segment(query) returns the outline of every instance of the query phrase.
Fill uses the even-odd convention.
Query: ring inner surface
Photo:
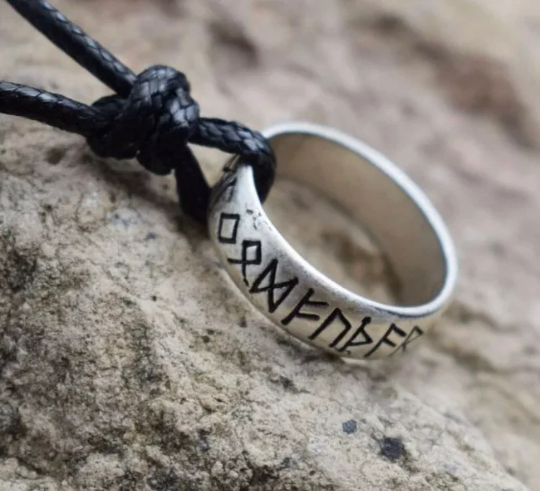
[[[282,133],[269,138],[278,162],[278,176],[310,186],[340,206],[358,222],[374,239],[387,257],[400,285],[395,293],[401,306],[416,306],[428,303],[440,293],[444,283],[446,272],[446,264],[440,241],[427,216],[406,191],[383,170],[353,150],[335,141],[314,135],[297,133]]]

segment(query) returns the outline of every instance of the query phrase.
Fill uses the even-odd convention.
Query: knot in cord
[[[148,68],[136,77],[132,89],[126,98],[116,95],[104,97],[92,105],[104,115],[104,126],[87,138],[90,147],[99,156],[120,159],[136,158],[148,171],[160,175],[166,175],[175,169],[175,158],[183,154],[183,150],[196,131],[200,115],[199,105],[190,95],[190,84],[184,74],[170,67],[158,65]]]

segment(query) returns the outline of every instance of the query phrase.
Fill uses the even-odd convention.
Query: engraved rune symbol
[[[311,300],[315,292],[311,287],[304,296],[298,303],[290,313],[281,321],[282,325],[287,326],[295,318],[301,318],[314,321],[319,321],[321,317],[317,314],[303,311],[303,307],[323,308],[328,307],[328,303],[324,301]]]
[[[218,242],[226,244],[235,244],[237,240],[238,227],[240,220],[240,214],[232,214],[224,212],[220,214],[218,229]]]
[[[389,328],[377,343],[363,358],[369,358],[374,352],[378,350],[380,346],[384,344],[393,348],[396,348],[397,344],[391,337],[392,334],[395,334],[401,338],[405,338],[407,334],[404,330],[400,328],[395,324],[391,324]]]
[[[278,259],[273,259],[260,275],[257,278],[254,282],[250,290],[250,293],[260,293],[267,292],[267,297],[268,311],[271,313],[275,312],[281,304],[296,286],[299,281],[296,277],[286,281],[276,282],[278,263]],[[276,290],[281,290],[281,292],[277,298],[275,296]],[[266,279],[267,281],[265,286],[261,286]]]
[[[401,345],[388,356],[393,356],[397,351],[402,350],[404,353],[406,350],[408,345],[417,339],[421,337],[424,333],[424,332],[420,327],[416,326],[414,326],[412,330],[409,333]]]
[[[242,250],[240,259],[228,258],[228,262],[232,264],[237,264],[241,265],[243,280],[247,287],[249,283],[247,279],[247,267],[249,266],[260,265],[262,261],[262,249],[260,241],[246,240],[242,240]]]
[[[337,346],[344,336],[348,333],[352,326],[348,319],[344,316],[340,308],[335,308],[316,331],[313,332],[309,338],[310,340],[314,340],[324,331],[338,319],[344,327],[342,331],[330,345],[329,347],[333,347]]]
[[[335,308],[323,322],[319,328],[311,335],[309,339],[312,340],[316,339],[319,335],[329,327],[339,321],[343,328],[336,338],[332,342],[328,347],[337,349],[337,351],[342,352],[346,351],[349,348],[369,344],[373,341],[371,337],[365,330],[366,326],[371,323],[371,317],[366,317],[362,320],[361,325],[357,328],[353,334],[344,344],[341,348],[337,348],[339,344],[351,330],[352,325],[339,308]],[[362,340],[356,341],[360,336],[362,336]]]
[[[360,325],[351,337],[339,350],[341,352],[347,351],[351,347],[361,346],[364,345],[371,344],[373,341],[372,337],[364,330],[371,322],[371,317],[365,317],[362,321]],[[356,339],[362,334],[363,339],[359,341]]]

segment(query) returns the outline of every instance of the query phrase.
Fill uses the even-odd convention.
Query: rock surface
[[[161,62],[187,71],[204,114],[237,119],[258,128],[280,120],[305,119],[339,127],[383,150],[423,186],[449,223],[461,256],[461,283],[455,303],[441,323],[413,353],[396,361],[353,366],[320,356],[272,327],[237,294],[218,264],[203,231],[179,213],[171,179],[151,177],[131,162],[106,162],[93,157],[80,138],[16,118],[0,117],[0,491],[129,490],[288,490],[519,491],[540,489],[540,310],[539,139],[540,7],[537,1],[447,0],[334,0],[326,2],[278,0],[201,1],[61,0],[55,3],[136,70]],[[305,202],[282,189],[273,194],[272,213],[284,225],[295,210],[308,225],[288,228],[294,242],[311,245],[307,252],[318,265],[347,281],[370,280],[377,291],[383,269],[376,254],[365,254],[362,240],[349,234],[348,220],[322,201],[306,212]],[[0,78],[47,88],[90,103],[107,92],[1,3],[0,8]],[[204,164],[215,171],[223,157],[204,153]]]

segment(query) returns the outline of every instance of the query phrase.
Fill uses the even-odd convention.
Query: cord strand
[[[107,124],[107,120],[100,111],[92,107],[64,96],[24,85],[8,82],[0,82],[0,112],[6,114],[22,117],[40,122],[57,128],[66,131],[79,134],[83,136],[88,137]]]
[[[83,31],[80,27],[73,23],[64,15],[45,0],[6,0],[17,12],[61,50],[120,96],[127,97],[131,91],[136,78],[134,73],[111,53]]]

